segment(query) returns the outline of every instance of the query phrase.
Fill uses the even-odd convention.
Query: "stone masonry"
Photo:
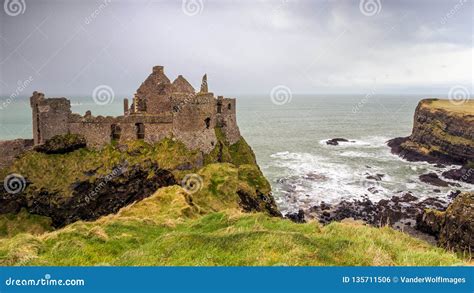
[[[70,133],[83,135],[87,142],[88,147],[97,148],[114,141],[121,142],[136,139],[142,139],[150,143],[157,142],[167,137],[173,137],[181,141],[190,149],[198,149],[205,153],[209,153],[214,148],[217,141],[214,128],[220,127],[224,132],[229,143],[233,144],[240,139],[240,134],[236,120],[236,100],[220,96],[216,97],[208,91],[207,76],[204,75],[200,91],[196,93],[194,89],[184,77],[180,75],[172,82],[165,74],[162,66],[154,66],[153,71],[137,90],[129,107],[129,100],[124,98],[124,116],[113,117],[93,116],[89,110],[84,116],[71,112],[70,100],[63,98],[45,98],[43,93],[34,92],[30,100],[32,111],[34,144],[39,145],[56,135]]]

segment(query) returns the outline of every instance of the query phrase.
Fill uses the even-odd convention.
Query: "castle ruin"
[[[190,149],[198,149],[205,153],[209,153],[215,146],[217,142],[215,127],[221,128],[229,144],[236,143],[240,138],[240,134],[236,120],[236,100],[220,96],[216,97],[208,91],[207,76],[203,77],[201,88],[197,93],[188,81],[180,74],[172,83],[165,74],[163,66],[154,66],[153,71],[137,90],[130,106],[128,99],[124,99],[124,112],[123,116],[112,117],[94,116],[88,110],[84,116],[72,112],[70,101],[65,98],[45,98],[43,93],[34,92],[30,100],[32,111],[34,144],[39,145],[56,135],[72,133],[84,136],[87,142],[88,147],[97,148],[107,144],[113,141],[122,142],[135,139],[141,139],[152,144],[166,138],[172,137],[181,141]]]

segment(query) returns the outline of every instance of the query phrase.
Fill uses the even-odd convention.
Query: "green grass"
[[[255,157],[251,149],[243,139],[233,145],[228,145],[223,139],[223,135],[218,128],[216,134],[220,142],[212,153],[204,157],[205,166],[199,169],[179,170],[179,166],[193,164],[203,159],[200,153],[187,150],[184,145],[171,139],[166,139],[154,146],[140,141],[129,143],[126,148],[113,144],[99,150],[80,149],[70,153],[48,155],[35,152],[28,152],[14,162],[2,175],[13,172],[23,174],[31,183],[30,188],[35,191],[45,188],[70,196],[70,185],[79,180],[91,180],[109,173],[115,167],[125,161],[131,165],[155,162],[162,168],[172,170],[178,181],[188,173],[197,173],[202,179],[201,189],[191,195],[178,185],[161,188],[152,196],[123,208],[116,214],[103,217],[91,222],[77,222],[52,232],[48,218],[28,214],[24,211],[16,215],[0,215],[0,265],[210,265],[445,265],[463,264],[463,260],[453,254],[390,228],[374,228],[355,222],[334,223],[324,226],[314,223],[299,224],[266,214],[275,208],[274,202],[262,199],[262,195],[270,197],[271,188],[255,161]],[[253,205],[250,209],[267,212],[247,213],[242,212],[242,196]]]
[[[422,106],[434,111],[439,110],[443,110],[452,114],[465,115],[474,115],[474,100],[467,99],[463,101],[454,102],[448,99],[426,99],[422,101]]]
[[[357,222],[343,222],[322,226],[316,223],[297,224],[290,221],[260,213],[243,213],[225,196],[213,192],[207,179],[203,192],[216,201],[222,200],[219,211],[210,211],[198,205],[200,194],[189,195],[179,186],[161,188],[152,196],[123,209],[117,214],[103,217],[93,222],[77,222],[59,230],[38,235],[19,234],[11,238],[0,239],[0,264],[5,265],[202,265],[208,266],[223,265],[235,266],[240,265],[411,265],[460,265],[464,262],[453,254],[387,227],[381,228],[370,227]],[[219,169],[235,179],[235,167],[225,164],[210,166],[213,171]]]
[[[52,230],[51,223],[51,219],[47,217],[36,215],[29,214],[26,210],[22,209],[18,214],[6,214],[0,215],[0,238],[12,237],[18,234],[23,233],[30,233],[34,235],[39,235]]]
[[[231,163],[237,166],[244,165],[244,164],[257,165],[255,156],[252,149],[247,143],[242,136],[237,142],[230,146],[226,139],[224,134],[220,128],[215,128],[215,132],[217,140],[216,146],[210,153],[205,156],[205,163],[222,162],[226,162]]]

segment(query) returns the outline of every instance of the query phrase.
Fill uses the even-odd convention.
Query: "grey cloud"
[[[419,91],[435,88],[444,91],[454,83],[472,87],[472,16],[473,1],[469,0],[452,12],[460,0],[411,1],[379,0],[382,6],[379,14],[370,17],[361,13],[358,1],[203,1],[202,11],[193,17],[183,13],[181,1],[68,1],[26,0],[26,13],[10,17],[0,10],[0,93],[5,96],[15,91],[18,82],[32,77],[33,81],[25,90],[25,96],[34,90],[42,90],[48,95],[89,95],[98,84],[107,84],[121,95],[131,95],[156,64],[162,64],[171,79],[182,73],[196,88],[203,73],[208,72],[211,90],[224,94],[255,93],[268,93],[274,85],[284,84],[292,88],[294,92],[363,92],[375,85],[391,92],[400,93]]]

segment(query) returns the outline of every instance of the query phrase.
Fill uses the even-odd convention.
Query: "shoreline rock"
[[[474,193],[465,193],[458,195],[445,211],[440,211],[429,209],[425,210],[417,219],[417,228],[436,237],[438,241],[439,245],[449,250],[454,250],[472,256],[474,249]]]
[[[467,166],[463,166],[462,168],[449,170],[442,173],[442,176],[449,179],[474,184],[474,168],[471,168]]]
[[[430,172],[432,173],[423,174],[419,176],[419,178],[422,182],[436,186],[441,187],[455,186],[459,187],[459,184],[449,182],[442,180],[436,173]]]
[[[376,202],[372,201],[367,197],[360,200],[344,200],[336,204],[329,204],[324,202],[311,208],[305,212],[306,218],[318,220],[321,224],[328,224],[333,221],[341,221],[348,218],[356,220],[360,220],[370,225],[377,227],[388,225],[395,229],[404,231],[413,236],[435,244],[435,239],[432,233],[425,229],[419,229],[417,224],[418,220],[423,214],[425,210],[429,209],[443,211],[448,207],[449,202],[434,197],[420,200],[412,194],[408,192],[400,196],[394,196],[389,199],[383,199]]]
[[[347,139],[343,138],[332,138],[334,139],[327,140],[326,143],[327,145],[331,145],[335,146],[339,145],[339,142],[351,142]]]

